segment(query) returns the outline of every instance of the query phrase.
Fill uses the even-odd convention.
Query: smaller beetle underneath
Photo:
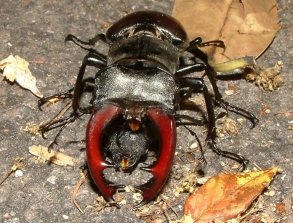
[[[197,63],[185,66],[180,63],[180,59],[186,51],[199,51],[198,47],[202,45],[200,37],[190,42],[182,25],[174,18],[161,12],[149,11],[142,11],[129,14],[115,23],[108,29],[104,39],[109,45],[109,51],[107,57],[93,49],[84,47],[84,45],[91,45],[78,39],[72,35],[68,35],[65,41],[72,41],[88,51],[80,68],[75,87],[66,93],[51,96],[41,99],[40,106],[54,97],[65,98],[71,98],[73,111],[70,116],[50,123],[42,127],[42,133],[46,132],[55,127],[62,126],[54,141],[51,145],[57,144],[57,138],[66,126],[84,114],[91,114],[86,133],[86,150],[89,170],[95,183],[106,200],[115,203],[113,196],[116,190],[125,186],[114,184],[105,179],[103,172],[106,168],[113,167],[117,170],[131,172],[143,158],[147,156],[149,147],[155,143],[160,150],[154,163],[141,169],[152,173],[154,177],[145,184],[134,187],[143,193],[143,199],[136,207],[140,207],[155,198],[167,181],[171,169],[176,147],[176,121],[180,120],[176,113],[180,108],[180,101],[191,96],[194,90],[202,90],[205,100],[208,118],[208,130],[206,142],[217,154],[222,155],[240,162],[244,168],[248,161],[242,156],[229,152],[220,150],[214,141],[215,135],[215,118],[213,101],[202,78],[186,77],[187,74],[204,71],[213,88],[216,102],[224,108],[241,114],[251,120],[254,126],[257,121],[254,115],[223,100],[218,90],[213,71],[207,64]],[[90,107],[82,108],[79,102],[85,86],[84,74],[87,66],[93,66],[99,69],[94,79],[95,85],[94,95]],[[202,151],[200,159],[204,164],[206,162]],[[208,43],[217,45],[222,41],[212,41]],[[195,133],[189,130],[197,138]],[[110,155],[110,160],[106,157]]]

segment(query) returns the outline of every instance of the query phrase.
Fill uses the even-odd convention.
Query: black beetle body
[[[161,12],[149,11],[143,11],[130,14],[113,24],[106,33],[105,38],[109,45],[109,51],[107,57],[92,49],[83,48],[90,51],[85,57],[79,72],[73,95],[67,92],[65,97],[73,97],[73,112],[70,118],[64,121],[63,127],[82,115],[90,112],[92,115],[87,127],[86,140],[86,147],[89,169],[93,179],[106,200],[113,202],[113,194],[121,185],[110,184],[103,175],[103,169],[113,167],[117,170],[130,171],[135,167],[141,158],[146,157],[153,137],[159,149],[156,162],[149,166],[140,168],[155,175],[148,183],[135,187],[142,192],[144,197],[138,207],[152,200],[159,192],[164,185],[169,175],[176,147],[176,120],[180,120],[176,115],[176,110],[180,109],[179,104],[183,98],[191,96],[193,89],[202,89],[204,96],[208,117],[208,130],[206,142],[216,153],[236,160],[245,166],[247,160],[241,156],[230,152],[220,150],[214,142],[215,132],[215,118],[212,99],[202,78],[184,77],[184,75],[199,71],[205,71],[214,91],[216,102],[227,109],[242,114],[248,118],[255,124],[257,119],[250,113],[223,100],[219,92],[211,69],[208,64],[198,63],[187,66],[180,65],[180,59],[184,52],[197,50],[202,40],[198,38],[190,42],[182,25],[174,18]],[[95,76],[95,92],[91,107],[85,109],[80,107],[79,102],[83,89],[83,77],[87,66],[94,66],[100,69]],[[90,45],[70,35],[65,40],[74,42],[78,45],[82,44]],[[107,161],[105,151],[110,152],[112,162]],[[45,133],[56,121],[42,128]],[[182,95],[180,91],[185,88],[189,88],[188,92]],[[40,104],[52,97],[43,98]],[[201,161],[206,162],[202,152]],[[190,130],[189,131],[197,138],[196,134]]]

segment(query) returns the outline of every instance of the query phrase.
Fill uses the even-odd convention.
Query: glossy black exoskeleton
[[[151,143],[157,145],[159,151],[154,164],[140,168],[151,173],[155,176],[145,184],[135,187],[143,193],[143,200],[136,207],[140,206],[150,201],[157,195],[164,185],[169,175],[174,156],[176,145],[176,121],[181,122],[180,118],[176,113],[180,108],[180,101],[192,95],[194,89],[203,91],[208,117],[208,129],[206,142],[217,154],[231,158],[241,163],[245,167],[247,160],[241,156],[218,148],[214,140],[216,127],[215,123],[214,104],[203,78],[187,77],[186,75],[195,72],[204,71],[214,91],[214,101],[222,107],[241,114],[251,120],[254,126],[257,120],[254,115],[223,100],[216,84],[213,71],[207,63],[196,63],[184,66],[180,63],[180,59],[185,52],[189,51],[195,53],[199,51],[198,47],[210,44],[223,45],[221,41],[201,42],[201,37],[189,42],[187,35],[182,25],[174,18],[161,12],[151,11],[142,11],[129,14],[112,25],[102,37],[109,45],[109,51],[106,57],[92,48],[85,47],[91,43],[82,41],[72,35],[68,35],[65,41],[72,41],[88,51],[81,66],[74,89],[66,93],[47,97],[41,100],[41,105],[53,97],[72,97],[72,114],[68,117],[50,123],[43,127],[41,131],[46,132],[57,125],[62,127],[56,138],[67,125],[86,113],[91,114],[86,133],[86,147],[89,170],[94,181],[106,200],[114,202],[113,195],[121,185],[116,185],[106,180],[103,174],[104,169],[113,167],[117,170],[132,171],[140,160],[147,155]],[[95,90],[91,106],[82,109],[79,102],[83,91],[84,74],[87,66],[93,66],[99,69],[95,77]],[[200,146],[202,153],[200,160],[205,164],[205,160],[202,147]],[[189,130],[197,139],[196,133]],[[110,156],[111,162],[105,157]],[[190,89],[186,91],[182,89]]]

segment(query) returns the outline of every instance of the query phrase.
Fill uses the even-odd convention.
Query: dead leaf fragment
[[[51,150],[50,154],[48,151],[48,148],[40,145],[38,146],[32,145],[34,146],[30,147],[29,152],[33,155],[34,155],[45,161],[49,161],[57,165],[64,166],[68,165],[70,166],[74,166],[76,162],[76,159],[59,152]]]
[[[193,173],[188,173],[187,176],[184,177],[180,185],[175,188],[174,194],[178,197],[180,193],[186,192],[191,193],[193,193],[196,187],[197,179],[197,175]]]
[[[186,200],[184,211],[184,223],[189,222],[205,223],[206,222],[213,222],[213,220],[218,219],[222,221],[226,221],[237,216],[245,211],[256,197],[258,197],[263,190],[270,182],[276,173],[278,169],[277,167],[270,169],[256,172],[233,174],[221,174],[217,175],[212,178]]]
[[[279,24],[277,4],[275,0],[258,1],[252,0],[224,0],[220,1],[208,0],[197,1],[183,0],[175,0],[173,11],[172,15],[182,23],[188,34],[189,39],[192,40],[198,37],[202,38],[204,42],[214,40],[220,40],[224,41],[226,48],[225,53],[220,47],[205,47],[201,48],[208,56],[211,61],[216,64],[248,56],[258,57],[269,45],[280,28]]]
[[[222,118],[217,120],[217,124],[216,133],[218,137],[223,137],[227,135],[229,135],[233,137],[237,136],[238,132],[241,127],[241,125],[234,120],[228,117],[224,117]]]
[[[217,72],[217,75],[219,75],[222,73],[226,74],[241,73],[248,67],[252,67],[256,65],[255,58],[252,56],[246,56],[244,57],[235,59],[223,62],[224,63],[213,63],[213,61],[209,60],[208,62],[211,67]]]
[[[280,76],[280,72],[281,72],[283,66],[283,62],[282,61],[278,61],[274,66],[275,67],[265,68],[257,67],[257,69],[255,69],[253,73],[250,73],[245,76],[246,79],[255,83],[261,90],[266,91],[272,91],[284,84],[284,80],[282,76]]]
[[[29,90],[38,97],[43,97],[43,96],[37,88],[36,85],[36,78],[33,76],[28,68],[29,64],[27,61],[20,57],[16,55],[16,56],[11,55],[1,61],[0,62],[0,67],[3,71],[3,76],[12,82],[16,81],[20,86],[24,88]]]
[[[25,131],[33,135],[37,135],[40,134],[40,126],[41,128],[42,124],[35,124],[27,123],[24,130]]]
[[[276,203],[276,213],[279,214],[283,215],[286,214],[285,203]]]

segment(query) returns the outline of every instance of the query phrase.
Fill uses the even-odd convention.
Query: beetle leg
[[[223,41],[219,40],[214,40],[206,42],[202,42],[201,36],[194,39],[195,40],[190,41],[189,47],[185,50],[187,51],[190,51],[191,50],[199,47],[214,46],[220,47],[224,49],[225,51],[225,45]]]
[[[48,147],[48,152],[50,152],[53,147],[58,144],[58,140],[60,135],[63,131],[69,124],[73,122],[80,117],[86,113],[79,113],[78,116],[74,116],[71,114],[70,116],[64,117],[60,119],[56,120],[52,120],[45,125],[39,127],[43,137],[45,138],[44,134],[52,129],[54,129],[60,127],[60,128],[53,141]],[[61,124],[58,124],[59,123]]]
[[[94,66],[100,69],[106,67],[106,61],[102,58],[101,58],[99,53],[97,51],[93,50],[90,49],[89,52],[84,58],[77,77],[76,83],[74,89],[73,97],[73,101],[72,106],[74,115],[75,114],[77,114],[79,107],[80,109],[79,103],[80,97],[82,93],[82,89],[83,77],[87,66]]]
[[[78,46],[82,48],[83,49],[88,50],[92,49],[84,46],[82,45],[90,46],[94,46],[98,40],[101,40],[106,43],[106,38],[104,34],[98,34],[91,39],[87,42],[83,41],[79,39],[75,36],[71,34],[68,34],[64,41],[66,45],[66,42],[70,41],[74,43]],[[99,53],[101,58],[104,58],[106,62],[106,59],[107,57],[104,55]]]
[[[201,155],[198,159],[203,166],[204,168],[207,164],[207,162],[204,155],[205,152],[199,139],[196,133],[186,126],[187,125],[194,125],[194,123],[183,123],[179,117],[180,116],[175,116],[176,120],[178,120],[180,125],[182,125],[196,140],[198,144],[200,151]]]
[[[171,168],[173,160],[176,147],[176,126],[174,116],[165,114],[161,109],[153,109],[147,111],[147,114],[151,120],[155,124],[158,129],[160,133],[161,142],[161,146],[160,153],[156,162],[148,167],[142,167],[141,169],[151,173],[155,176],[145,184],[139,186],[135,186],[135,188],[142,191],[143,195],[143,200],[137,205],[134,207],[136,208],[140,207],[145,204],[152,200],[160,191],[164,185],[169,175]]]
[[[215,74],[213,74],[213,69],[208,65],[207,65],[205,70],[205,74],[206,74],[213,88],[215,95],[215,99],[218,104],[222,107],[227,109],[228,110],[241,115],[246,118],[250,120],[252,124],[251,128],[254,128],[259,121],[255,116],[255,115],[248,111],[232,104],[231,104],[223,99],[216,84]]]
[[[92,78],[84,79],[83,78],[85,72],[86,66],[94,66],[98,68],[104,68],[106,65],[106,61],[101,57],[97,51],[93,50],[88,50],[90,51],[85,57],[81,67],[79,71],[75,86],[67,91],[53,95],[48,96],[40,99],[38,103],[40,110],[42,105],[51,100],[60,100],[68,98],[72,100],[70,107],[66,107],[61,111],[62,115],[71,107],[73,108],[73,112],[68,116],[60,119],[60,114],[58,114],[52,119],[48,122],[40,126],[43,137],[45,132],[47,132],[52,129],[59,127],[61,127],[53,142],[49,145],[48,150],[50,151],[57,142],[57,140],[62,131],[71,123],[73,122],[84,114],[91,113],[92,109],[91,106],[84,108],[79,107],[79,100],[82,94],[87,87],[86,83],[90,81],[93,83]],[[64,113],[62,112],[64,109]]]
[[[201,51],[198,47],[201,44],[201,38],[196,38],[196,39],[190,42],[190,47],[186,50],[188,51],[196,56],[196,57],[201,59],[204,63],[196,63],[196,64],[181,68],[174,74],[177,75],[184,75],[189,74],[193,72],[196,72],[205,70],[205,74],[208,78],[212,86],[215,96],[215,100],[219,106],[233,112],[241,115],[246,118],[250,120],[252,124],[251,128],[255,127],[259,120],[255,117],[255,115],[248,111],[232,104],[231,104],[223,99],[221,93],[220,93],[217,85],[216,84],[216,78],[217,74],[213,69],[208,63],[208,59],[206,54]],[[220,44],[221,40],[219,43]]]
[[[255,115],[246,110],[232,104],[228,102],[223,99],[221,93],[220,93],[217,85],[216,84],[216,80],[215,78],[216,74],[213,74],[213,70],[208,64],[206,65],[202,63],[197,63],[192,65],[181,68],[176,72],[176,76],[180,75],[180,76],[192,73],[192,72],[196,72],[205,71],[205,76],[206,74],[212,86],[215,96],[215,100],[217,104],[221,107],[233,112],[241,115],[246,118],[250,120],[252,124],[251,128],[254,128],[258,120],[255,116]]]
[[[86,148],[88,164],[89,170],[93,179],[95,183],[106,200],[110,202],[114,202],[113,196],[115,192],[118,188],[125,187],[122,185],[115,185],[106,180],[103,173],[103,170],[110,167],[113,167],[114,165],[106,161],[104,156],[102,152],[103,148],[101,147],[103,131],[108,124],[115,118],[123,113],[123,109],[110,104],[104,104],[101,108],[94,110],[90,120],[87,127],[86,136]],[[118,205],[115,206],[119,207]]]
[[[211,147],[213,151],[219,155],[224,156],[237,161],[238,162],[242,165],[242,169],[246,169],[245,168],[248,162],[249,161],[242,156],[234,153],[233,153],[226,151],[224,151],[217,147],[217,146],[214,140],[216,135],[215,117],[213,105],[211,97],[205,84],[202,78],[180,78],[179,80],[180,84],[180,88],[188,87],[192,87],[197,89],[201,88],[203,89],[204,97],[206,105],[208,116],[208,123],[209,121],[208,129],[208,133],[206,139],[207,144]]]
[[[39,100],[39,107],[41,110],[41,106],[48,102],[53,101],[51,102],[56,101],[63,100],[67,98],[71,99],[62,110],[51,119],[48,121],[39,125],[39,130],[41,133],[43,138],[46,138],[44,134],[49,131],[56,128],[60,127],[60,128],[52,143],[48,146],[48,151],[50,152],[53,147],[58,144],[57,142],[60,135],[65,128],[71,123],[85,114],[89,114],[92,113],[92,106],[90,106],[83,108],[79,108],[79,111],[75,113],[71,111],[71,115],[65,116],[65,113],[72,107],[73,95],[72,90],[73,92],[74,88],[72,88],[67,91],[53,95],[47,96]],[[81,88],[83,93],[89,90],[88,88],[91,87],[87,82],[92,82],[92,78],[87,78],[89,79],[84,79],[82,85],[81,83]],[[89,91],[92,92],[92,90]]]
[[[59,93],[52,95],[46,96],[38,100],[38,106],[41,111],[42,111],[42,105],[43,105],[48,102],[50,101],[54,101],[58,100],[56,101],[62,100],[68,98],[72,99],[73,97],[72,91],[75,89],[73,88],[70,89],[64,92]]]
[[[201,63],[197,63],[184,67],[180,68],[175,74],[176,76],[180,76],[192,73],[194,72],[198,72],[205,71],[205,64]]]
[[[180,88],[190,87],[198,89],[202,88],[203,89],[204,97],[208,113],[209,128],[208,133],[207,139],[211,139],[214,138],[215,134],[215,118],[213,106],[211,97],[205,84],[202,78],[179,78],[180,86]]]

